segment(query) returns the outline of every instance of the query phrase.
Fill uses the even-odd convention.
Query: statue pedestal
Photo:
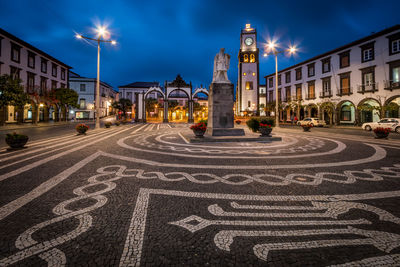
[[[206,135],[215,136],[241,136],[245,135],[244,130],[239,128],[234,128],[234,114],[233,110],[234,104],[234,85],[231,83],[212,83],[210,89],[208,101],[208,124],[207,128]]]

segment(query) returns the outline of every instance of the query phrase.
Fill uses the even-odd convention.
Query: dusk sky
[[[136,81],[159,81],[162,85],[165,80],[172,81],[179,72],[187,82],[192,81],[194,86],[209,85],[212,79],[213,61],[215,55],[222,46],[231,57],[231,65],[228,75],[230,80],[236,84],[237,78],[237,56],[239,49],[240,32],[247,22],[257,29],[260,54],[263,52],[262,45],[266,43],[269,37],[278,37],[281,44],[295,43],[300,49],[298,56],[290,58],[279,56],[279,70],[284,68],[399,23],[400,1],[368,1],[364,0],[330,1],[187,1],[82,1],[69,0],[45,1],[12,1],[0,0],[0,27],[18,37],[73,67],[72,71],[86,77],[96,78],[96,47],[74,37],[75,32],[94,38],[92,29],[97,23],[108,24],[112,39],[117,39],[118,45],[114,47],[108,44],[102,46],[101,61],[101,80],[111,84],[115,88]],[[264,76],[274,72],[274,57],[260,58],[260,83],[265,84]]]

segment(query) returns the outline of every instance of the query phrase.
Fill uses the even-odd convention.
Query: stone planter
[[[107,128],[110,128],[112,126],[108,124],[105,124],[106,129]]]
[[[271,131],[272,133],[272,128],[259,128],[259,132],[261,133],[261,136],[270,136]]]
[[[311,127],[303,126],[303,131],[306,132],[310,132]]]
[[[380,139],[387,138],[389,134],[389,132],[387,133],[381,132],[377,132],[375,133],[376,137],[374,138]]]
[[[86,134],[87,129],[83,128],[79,129],[77,129],[78,135],[81,135]]]
[[[205,130],[199,130],[193,129],[193,133],[195,134],[196,138],[203,138],[205,133]]]
[[[19,148],[23,148],[27,142],[29,138],[27,137],[23,137],[25,138],[19,137],[21,138],[6,138],[6,142],[10,147],[15,149]]]

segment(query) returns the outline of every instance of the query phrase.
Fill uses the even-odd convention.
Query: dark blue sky
[[[279,64],[281,69],[350,42],[399,23],[400,1],[369,1],[363,0],[329,1],[218,1],[214,0],[136,1],[85,1],[68,0],[44,1],[21,0],[15,1],[0,0],[0,27],[73,67],[73,71],[83,76],[96,77],[96,48],[82,41],[74,39],[74,32],[92,36],[91,28],[98,22],[108,23],[113,37],[119,42],[115,48],[110,45],[103,46],[101,57],[101,79],[115,87],[136,81],[158,81],[173,80],[179,72],[187,82],[191,81],[196,86],[209,84],[212,79],[213,57],[223,46],[231,56],[231,67],[228,74],[231,81],[237,83],[237,59],[240,31],[246,23],[251,23],[258,31],[259,48],[271,36],[279,37],[281,43],[295,42],[301,49],[299,54],[293,58],[279,57]],[[260,77],[274,72],[274,59],[269,57],[260,59]],[[260,81],[264,83],[263,77]]]

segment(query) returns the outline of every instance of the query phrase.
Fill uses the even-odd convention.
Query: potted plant
[[[378,127],[374,129],[374,134],[375,132],[376,138],[382,139],[380,138],[387,138],[389,134],[391,129],[389,128]]]
[[[301,125],[301,126],[303,129],[303,131],[307,132],[311,131],[309,130],[314,126],[312,124],[309,123],[305,124]]]
[[[26,135],[18,134],[15,132],[12,134],[7,134],[5,140],[8,145],[12,148],[16,149],[19,148],[23,148],[27,142],[29,138]]]
[[[78,133],[79,134],[86,134],[86,132],[89,128],[90,127],[86,125],[82,123],[83,124],[80,124],[76,125],[76,130]]]
[[[121,125],[120,124],[120,121],[116,121],[115,124],[117,126]]]
[[[107,121],[108,122],[104,122],[106,123],[104,124],[106,128],[110,128],[112,124],[111,122]]]
[[[207,124],[204,122],[200,122],[195,124],[191,126],[190,125],[190,129],[194,132],[195,136],[199,138],[203,137],[205,132],[207,128]]]
[[[235,120],[235,123],[239,125],[241,122],[240,120]]]
[[[270,136],[270,134],[272,131],[272,126],[269,124],[260,123],[259,126],[259,131],[261,134],[261,136]]]
[[[247,121],[246,123],[249,128],[252,132],[257,132],[259,129],[260,123],[256,118],[252,118],[248,120]]]

